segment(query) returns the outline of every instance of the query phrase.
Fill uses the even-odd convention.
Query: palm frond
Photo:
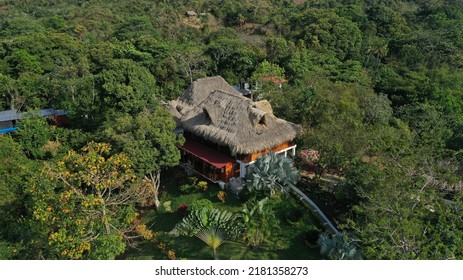
[[[202,240],[205,243],[213,250],[215,250],[225,241],[226,237],[226,236],[223,231],[220,230],[215,228],[210,228],[206,229],[203,229],[198,232],[195,236]]]

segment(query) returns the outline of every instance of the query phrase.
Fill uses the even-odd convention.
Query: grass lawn
[[[292,198],[286,198],[277,203],[275,208],[279,223],[275,228],[275,234],[267,243],[255,248],[248,247],[244,242],[234,241],[225,241],[217,250],[219,259],[322,259],[318,247],[309,248],[305,243],[304,238],[305,233],[317,228],[316,224],[300,205],[296,204]],[[144,213],[143,218],[144,222],[159,234],[159,241],[167,244],[167,248],[175,250],[177,259],[198,259],[202,260],[213,259],[210,249],[202,241],[195,237],[175,237],[169,233],[184,216],[176,211],[180,204],[190,205],[193,201],[206,198],[213,202],[214,208],[223,209],[236,213],[242,210],[242,203],[238,198],[231,195],[227,196],[225,203],[220,202],[215,195],[220,189],[217,185],[210,183],[208,190],[186,194],[182,194],[178,189],[179,181],[166,183],[162,197],[161,204],[170,200],[172,212],[167,212],[161,207],[160,211],[149,210]],[[146,242],[140,244],[138,249],[130,249],[121,257],[125,259],[165,259],[166,255],[150,243]],[[297,222],[288,222],[286,212],[300,208],[304,213]]]

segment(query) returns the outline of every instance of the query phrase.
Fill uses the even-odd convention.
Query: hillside
[[[71,201],[58,179],[78,185],[89,184],[83,193],[95,188],[80,171],[94,168],[103,174],[114,172],[115,178],[99,178],[114,187],[120,196],[135,180],[138,188],[159,174],[163,180],[164,172],[178,163],[181,155],[176,145],[184,141],[173,134],[175,124],[164,105],[166,101],[176,99],[197,78],[221,75],[229,84],[250,83],[254,98],[270,100],[275,116],[301,125],[303,133],[296,141],[299,150],[312,149],[321,154],[317,164],[324,172],[342,179],[335,189],[326,190],[318,177],[309,183],[319,185],[322,193],[331,200],[326,209],[338,226],[354,242],[365,259],[463,259],[462,185],[463,177],[463,1],[395,0],[257,0],[159,1],[61,0],[23,1],[1,0],[0,8],[0,111],[12,109],[28,112],[50,108],[68,111],[69,123],[66,127],[49,126],[42,117],[20,120],[17,134],[0,136],[0,191],[5,194],[0,199],[0,259],[114,258],[121,255],[135,234],[140,201],[113,209],[115,225],[123,234],[109,235],[96,246],[111,245],[101,252],[94,252],[88,248],[97,234],[86,232],[76,220],[84,220],[84,215],[58,223],[71,209],[58,207]],[[98,206],[101,202],[93,196],[85,198],[89,205]],[[81,202],[75,202],[74,209],[81,209]],[[52,179],[47,179],[41,174],[53,174]],[[302,162],[296,162],[299,168],[306,168]],[[60,209],[56,216],[49,209]],[[100,158],[100,166],[91,157]]]

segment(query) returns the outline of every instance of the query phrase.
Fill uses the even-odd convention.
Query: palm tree
[[[221,211],[217,209],[202,208],[202,209],[193,211],[175,226],[171,233],[175,235],[196,236],[204,242],[211,248],[214,258],[214,259],[218,259],[217,254],[217,249],[226,239],[236,239],[242,234],[244,227],[239,221],[237,216],[230,212],[225,210]]]
[[[226,237],[226,236],[220,229],[212,228],[203,228],[195,235],[210,247],[213,253],[214,259],[218,260],[217,252],[217,248],[223,243]]]
[[[368,65],[371,57],[375,57],[376,66],[375,67],[375,71],[377,71],[382,61],[388,56],[389,52],[389,43],[382,40],[377,42],[373,42],[373,45],[368,48],[367,50],[367,54],[368,54],[365,64],[367,67]]]

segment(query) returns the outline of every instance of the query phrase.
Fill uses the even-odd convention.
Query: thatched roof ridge
[[[255,102],[238,94],[230,85],[224,86],[222,77],[214,77],[207,80],[201,79],[191,85],[178,100],[169,102],[171,112],[185,130],[214,143],[221,145],[228,146],[232,154],[249,154],[272,148],[295,138],[300,132],[300,127],[294,124],[278,118],[274,116],[270,104],[266,101]],[[223,88],[213,88],[213,85],[218,85]]]
[[[255,107],[262,110],[272,115],[273,115],[273,110],[269,101],[265,100],[260,100],[262,101],[258,101],[254,102]]]
[[[194,106],[198,104],[207,99],[210,93],[217,90],[231,93],[240,96],[242,95],[238,92],[231,86],[220,76],[215,76],[213,77],[201,78],[193,82],[184,92],[177,100],[178,104],[183,107],[188,106]]]

